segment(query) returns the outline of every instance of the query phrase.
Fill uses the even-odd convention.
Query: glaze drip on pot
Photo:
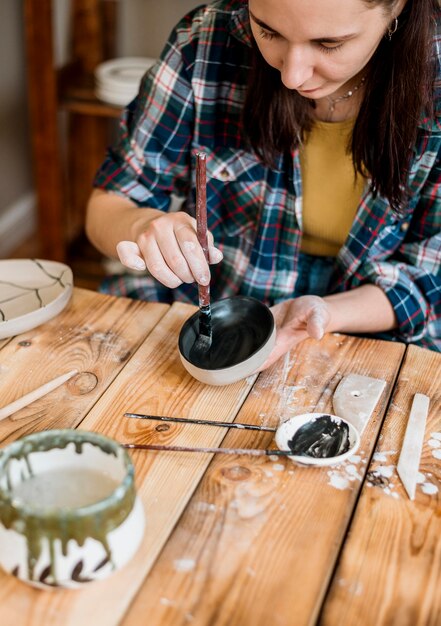
[[[36,566],[42,552],[44,540],[47,540],[50,554],[50,571],[42,582],[56,587],[58,581],[56,569],[55,544],[59,541],[62,554],[67,555],[69,541],[74,540],[78,546],[83,546],[88,538],[94,539],[103,546],[103,559],[112,562],[112,555],[107,539],[108,534],[123,523],[133,509],[135,498],[133,467],[128,456],[114,444],[95,434],[54,430],[47,432],[43,438],[41,433],[26,437],[12,444],[7,452],[0,456],[0,523],[7,529],[11,529],[23,535],[27,543],[28,567],[28,576],[30,580],[37,580]],[[21,481],[33,476],[32,454],[71,447],[74,455],[82,455],[86,446],[96,446],[104,454],[120,457],[126,472],[125,478],[108,498],[87,506],[72,509],[48,508],[27,505],[13,496],[13,481],[11,477],[12,463],[21,463]]]

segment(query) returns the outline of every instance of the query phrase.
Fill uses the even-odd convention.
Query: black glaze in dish
[[[230,367],[243,362],[263,347],[270,337],[274,328],[274,318],[268,307],[256,299],[245,296],[234,296],[214,302],[211,307],[212,323],[212,340],[211,347],[205,352],[193,350],[199,331],[199,312],[195,313],[183,324],[179,337],[179,350],[185,359],[201,369],[214,370]]]
[[[328,458],[338,456],[348,451],[350,446],[349,435],[349,428],[347,423],[341,420],[337,421],[329,415],[323,415],[315,418],[301,426],[294,434],[293,438],[287,441],[289,448],[296,456],[307,456],[317,458]]]

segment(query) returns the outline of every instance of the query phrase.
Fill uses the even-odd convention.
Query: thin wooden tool
[[[216,427],[255,430],[259,431],[276,432],[276,428],[236,422],[228,423],[230,422],[220,422],[198,419],[182,418],[162,416],[158,416],[127,412],[124,415],[125,417],[158,421],[203,425],[214,426]]]
[[[206,154],[201,152],[196,154],[196,211],[197,237],[208,263],[209,258],[207,232],[206,180]],[[210,348],[212,340],[211,306],[210,301],[210,285],[198,285],[199,311],[199,333],[193,346],[191,351],[192,359],[198,353],[205,352]]]
[[[9,416],[47,394],[61,385],[78,373],[78,370],[73,370],[50,381],[0,409],[0,420],[1,420]]]
[[[415,496],[420,460],[423,444],[430,399],[426,396],[422,394],[415,394],[412,405],[397,467],[397,471],[406,490],[410,499],[413,500]]]
[[[301,457],[296,457],[290,450],[266,449],[251,449],[206,447],[194,447],[156,444],[138,444],[122,443],[122,447],[129,449],[136,449],[160,451],[193,452],[238,455],[261,456],[289,456],[301,459]]]

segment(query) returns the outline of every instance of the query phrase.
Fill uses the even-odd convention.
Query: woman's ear
[[[408,0],[396,0],[392,10],[393,19],[398,18],[406,5]]]
[[[408,0],[397,0],[393,6],[391,13],[392,17],[389,23],[388,28],[384,36],[391,40],[394,34],[397,30],[399,25],[399,17],[405,6]]]

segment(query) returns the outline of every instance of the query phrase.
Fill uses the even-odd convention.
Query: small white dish
[[[356,428],[348,421],[340,417],[324,413],[310,413],[291,417],[278,427],[275,436],[276,444],[280,450],[292,450],[294,454],[287,457],[295,462],[303,465],[322,466],[334,465],[345,461],[356,452],[360,444],[360,435]],[[330,456],[320,456],[320,454],[327,454],[331,452]],[[341,445],[336,444],[340,438]],[[335,450],[337,446],[339,450]]]
[[[208,385],[221,386],[231,384],[251,375],[263,364],[270,354],[275,344],[276,329],[272,313],[268,307],[256,299],[244,296],[234,296],[213,302],[211,308],[213,339],[211,349],[205,354],[198,353],[194,358],[193,347],[198,336],[199,320],[199,311],[190,317],[182,327],[179,338],[179,350],[182,363],[186,370],[196,379]]]
[[[121,92],[103,89],[104,88],[96,88],[95,93],[96,97],[103,102],[116,106],[125,106],[131,102],[136,96],[138,92],[138,88],[137,87],[132,90],[127,92]]]
[[[71,268],[64,264],[54,261],[35,259],[0,260],[0,339],[10,337],[30,330],[48,321],[60,313],[65,307],[71,298],[73,287],[73,276]]]
[[[97,66],[95,70],[95,76],[97,84],[111,86],[119,86],[123,87],[139,82],[144,74],[150,67],[156,63],[156,59],[145,57],[122,57],[105,61]]]
[[[95,93],[98,98],[103,101],[118,106],[123,106],[130,102],[137,95],[142,78],[147,70],[156,63],[156,59],[139,57],[123,57],[106,61],[97,66],[95,70]]]

